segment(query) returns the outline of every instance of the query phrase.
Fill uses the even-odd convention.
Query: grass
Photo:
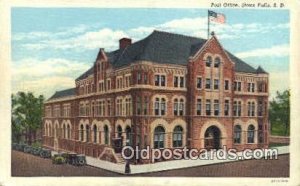
[[[275,147],[286,146],[290,144],[278,143],[270,143],[269,146],[269,148]]]
[[[42,147],[42,143],[38,141],[37,141],[31,144],[33,145],[30,146],[35,147]]]
[[[274,135],[279,136],[288,136],[290,135],[290,131],[288,127],[288,130],[287,135],[285,133],[285,128],[284,124],[275,122],[271,124],[271,134]]]

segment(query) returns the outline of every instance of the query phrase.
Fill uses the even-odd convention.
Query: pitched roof
[[[150,35],[145,38],[130,45],[124,49],[119,49],[111,52],[107,52],[106,54],[110,63],[116,68],[122,67],[141,60],[151,61],[157,63],[166,64],[170,64],[187,65],[188,59],[189,57],[194,55],[205,43],[207,40],[200,38],[194,37],[178,34],[154,30]],[[240,72],[252,73],[256,73],[256,69],[249,65],[245,62],[232,54],[230,52],[226,51],[231,59],[235,64],[235,71]],[[84,79],[89,75],[93,73],[93,67],[76,79],[77,80]]]
[[[73,88],[69,88],[71,89],[60,90],[62,91],[56,91],[48,100],[56,99],[64,97],[73,96],[75,95],[75,90],[77,89]]]
[[[261,74],[267,74],[267,72],[260,66],[259,65],[256,71],[256,73]]]
[[[87,78],[88,76],[93,74],[94,70],[94,64],[92,67],[82,74],[76,79],[76,81],[79,80]]]
[[[252,73],[256,73],[256,69],[251,66],[242,60],[235,56],[231,53],[227,51],[226,51],[228,55],[235,64],[235,71],[238,72]]]

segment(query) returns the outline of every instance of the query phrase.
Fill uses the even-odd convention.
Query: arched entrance
[[[207,149],[220,149],[221,147],[221,132],[219,128],[215,126],[210,126],[210,127],[206,129],[205,134],[205,146],[203,146]]]

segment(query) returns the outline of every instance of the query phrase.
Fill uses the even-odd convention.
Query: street
[[[165,171],[131,175],[128,176],[139,176],[152,177],[156,176],[177,177],[289,177],[289,154],[285,155],[280,155],[278,160],[249,160],[237,162],[234,162],[195,167],[181,169]],[[103,169],[95,168],[90,166],[78,167],[66,164],[62,165],[54,165],[50,159],[45,159],[18,151],[12,150],[12,176],[32,177],[35,176],[95,176],[104,177],[127,176],[117,173],[108,171]]]

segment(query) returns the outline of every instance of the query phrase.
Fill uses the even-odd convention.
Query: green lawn
[[[289,128],[287,134],[288,135],[285,135],[285,126],[283,124],[274,122],[274,123],[271,124],[271,135],[275,135],[280,136],[289,136],[290,132]]]

